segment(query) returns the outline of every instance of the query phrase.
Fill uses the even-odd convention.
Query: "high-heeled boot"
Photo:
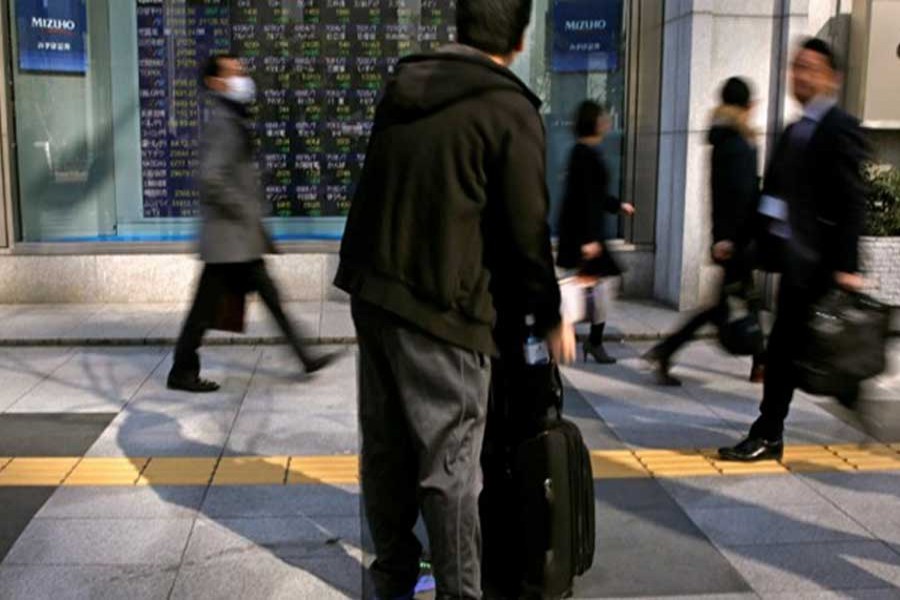
[[[603,341],[603,336],[605,328],[605,323],[591,325],[590,338],[583,344],[584,359],[586,363],[590,355],[597,363],[607,365],[617,363],[616,359],[608,354],[605,349]]]

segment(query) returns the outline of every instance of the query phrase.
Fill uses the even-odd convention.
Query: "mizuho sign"
[[[85,74],[88,68],[87,45],[87,11],[86,0],[15,0],[15,10],[18,38],[18,64],[21,71],[48,74],[54,73]]]
[[[565,31],[578,32],[604,31],[608,28],[608,22],[604,19],[599,20],[582,20],[566,21],[565,26]]]
[[[77,28],[77,22],[71,19],[56,19],[50,18],[32,17],[31,24],[32,28],[55,31],[67,31],[74,32]]]

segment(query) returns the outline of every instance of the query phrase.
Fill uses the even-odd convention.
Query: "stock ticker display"
[[[200,158],[198,141],[204,113],[198,69],[211,53],[229,52],[241,57],[258,87],[257,102],[252,109],[257,127],[257,149],[266,193],[276,217],[339,217],[347,215],[355,181],[361,171],[377,100],[384,83],[404,54],[432,50],[455,39],[455,0],[137,0],[137,12],[144,217],[191,217],[197,214],[198,191],[193,178]]]

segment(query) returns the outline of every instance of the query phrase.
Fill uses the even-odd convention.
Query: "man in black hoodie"
[[[498,349],[521,354],[529,315],[557,358],[566,361],[574,352],[574,340],[560,324],[559,299],[547,223],[548,197],[545,182],[545,141],[538,100],[507,67],[522,48],[532,0],[460,0],[456,6],[459,42],[432,54],[402,59],[378,108],[362,177],[348,219],[336,285],[350,294],[360,350],[359,407],[362,438],[361,467],[365,511],[377,554],[371,570],[379,598],[411,598],[417,579],[421,547],[413,532],[420,509],[428,530],[438,598],[481,598],[479,499],[481,484],[480,459],[491,375],[490,358]]]

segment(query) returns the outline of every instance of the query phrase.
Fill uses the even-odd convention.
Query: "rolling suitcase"
[[[537,366],[527,366],[512,379],[498,369],[505,383],[495,386],[483,461],[485,469],[485,485],[481,505],[484,546],[484,573],[486,598],[556,599],[571,596],[574,578],[589,570],[593,562],[595,538],[594,487],[590,457],[577,426],[561,416],[562,386],[556,365]]]

